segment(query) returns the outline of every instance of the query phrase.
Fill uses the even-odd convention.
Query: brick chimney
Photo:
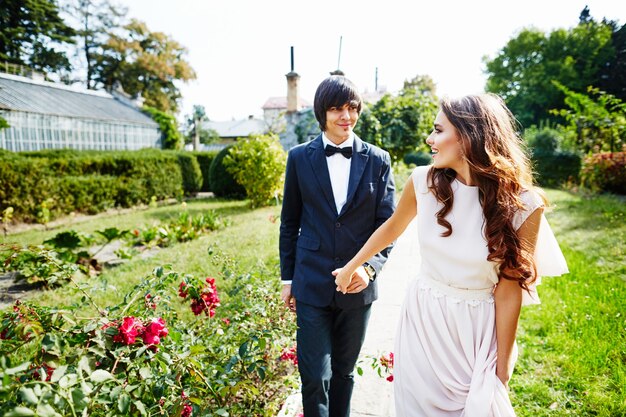
[[[298,85],[300,77],[294,70],[294,49],[292,45],[291,50],[291,71],[286,75],[287,81],[287,113],[291,113],[295,112],[299,110],[299,100]]]

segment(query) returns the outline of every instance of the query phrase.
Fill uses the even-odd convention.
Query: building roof
[[[262,107],[263,110],[270,110],[274,109],[279,110],[283,110],[287,108],[287,97],[269,97],[265,103]],[[313,107],[311,103],[305,99],[301,98],[298,98],[298,109]]]
[[[226,121],[209,121],[204,123],[204,127],[210,129],[215,130],[221,138],[235,138],[246,137],[252,134],[262,134],[266,132],[267,126],[264,120],[249,117],[245,119]]]
[[[371,104],[374,104],[380,100],[387,92],[386,90],[381,90],[377,91],[370,91],[372,92],[365,91],[361,93],[361,95],[363,102]]]
[[[150,116],[146,115],[137,107],[116,98],[112,95],[102,91],[80,90],[60,84],[42,81],[36,81],[23,77],[6,74],[0,74],[0,109],[45,114],[113,121],[120,121],[150,125],[157,125]]]

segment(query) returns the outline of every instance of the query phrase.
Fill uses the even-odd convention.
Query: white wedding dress
[[[515,416],[506,388],[496,376],[496,359],[497,355],[493,290],[498,281],[497,264],[487,261],[488,250],[483,235],[483,217],[477,187],[466,186],[457,180],[452,183],[454,202],[452,210],[446,217],[454,230],[450,237],[442,237],[440,233],[446,229],[436,223],[436,213],[441,207],[427,187],[427,173],[430,167],[417,167],[412,174],[418,209],[417,219],[419,244],[422,260],[417,279],[409,286],[402,308],[395,344],[394,388],[397,417],[486,417]],[[538,275],[559,275],[567,272],[566,263],[547,221],[542,216],[535,256]],[[533,192],[526,192],[521,196],[527,208],[516,215],[514,225],[517,229],[533,211],[544,204],[541,198]],[[539,303],[534,285],[531,296],[525,292],[524,304]]]

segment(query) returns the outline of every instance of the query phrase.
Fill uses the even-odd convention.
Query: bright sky
[[[167,33],[189,50],[187,58],[197,74],[197,80],[181,85],[183,97],[182,115],[190,112],[194,104],[204,105],[209,119],[216,121],[262,115],[261,108],[269,96],[286,96],[287,85],[285,76],[290,70],[290,46],[295,48],[295,70],[300,76],[300,96],[312,102],[317,84],[337,68],[340,36],[342,40],[340,67],[361,90],[374,91],[375,75],[378,67],[378,85],[392,92],[399,90],[405,80],[418,75],[430,75],[436,83],[438,95],[456,96],[484,91],[483,56],[494,57],[507,41],[523,28],[532,27],[548,32],[556,28],[569,28],[577,24],[580,12],[588,4],[593,19],[600,20],[604,17],[626,24],[626,1],[614,0],[410,0],[369,1],[365,0],[265,0],[117,0],[129,8],[128,16],[144,21],[151,30]]]

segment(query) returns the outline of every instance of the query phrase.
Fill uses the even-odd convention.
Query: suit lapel
[[[340,215],[342,215],[348,208],[355,194],[365,169],[369,156],[367,153],[367,148],[362,140],[355,135],[353,147],[353,155],[351,163],[347,197],[346,201],[341,211]]]
[[[307,154],[316,178],[319,184],[324,196],[331,207],[334,213],[337,213],[337,209],[335,203],[325,154],[323,148],[322,136],[320,135],[308,144],[307,149]],[[351,177],[352,175],[352,167],[351,169]]]

